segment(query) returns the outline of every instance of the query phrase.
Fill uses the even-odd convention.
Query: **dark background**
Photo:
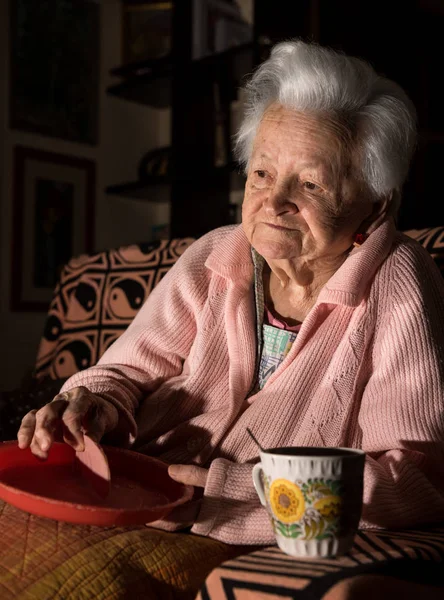
[[[302,13],[304,33],[312,30],[308,36],[316,39],[322,44],[368,60],[377,71],[396,81],[407,91],[418,111],[419,138],[417,150],[405,191],[399,221],[399,229],[420,228],[439,225],[442,213],[438,179],[440,170],[444,165],[444,116],[442,104],[441,82],[443,70],[444,4],[443,0],[414,0],[398,1],[394,0],[356,1],[300,0],[296,3]],[[291,2],[283,2],[287,15],[275,16],[279,11],[271,11],[264,6],[270,2],[257,2],[258,28],[268,29],[273,38],[291,36],[292,27],[299,19],[291,19]]]

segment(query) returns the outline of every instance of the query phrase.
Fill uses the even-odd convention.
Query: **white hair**
[[[235,151],[238,159],[247,169],[256,132],[266,108],[276,102],[295,110],[339,118],[347,127],[357,143],[361,158],[360,176],[377,200],[393,194],[398,198],[406,177],[416,141],[416,113],[412,103],[400,86],[388,79],[378,75],[370,65],[362,60],[339,53],[312,43],[304,43],[298,39],[279,43],[273,47],[270,57],[255,72],[245,87],[246,101],[246,111],[241,125],[235,139]]]

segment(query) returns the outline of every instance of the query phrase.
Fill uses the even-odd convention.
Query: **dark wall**
[[[267,35],[273,42],[285,38],[300,36],[365,59],[371,63],[377,71],[398,82],[407,92],[414,102],[418,112],[419,141],[409,178],[404,190],[404,197],[399,220],[399,229],[416,228],[439,225],[444,222],[441,216],[441,196],[438,180],[440,172],[444,170],[444,115],[440,92],[443,67],[444,9],[444,0],[375,0],[368,2],[361,0],[305,0],[274,2],[267,0],[257,0],[256,5],[256,35]]]

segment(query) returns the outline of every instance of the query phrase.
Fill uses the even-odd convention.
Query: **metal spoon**
[[[246,429],[248,433],[260,450],[262,452],[266,452],[266,451],[261,445],[256,438],[250,429],[247,427]]]

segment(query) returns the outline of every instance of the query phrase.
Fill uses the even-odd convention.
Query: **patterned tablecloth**
[[[418,582],[443,586],[443,600],[444,596],[444,527],[425,530],[393,531],[382,530],[362,531],[356,536],[353,549],[345,556],[334,559],[300,559],[289,556],[276,547],[269,547],[226,561],[210,573],[196,600],[253,600],[303,599],[312,600],[320,598],[329,588],[342,579],[364,573],[376,573],[390,575]]]

